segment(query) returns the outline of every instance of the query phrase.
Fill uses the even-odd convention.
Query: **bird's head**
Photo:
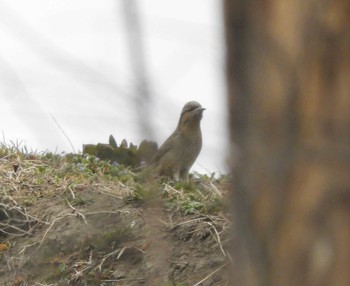
[[[179,122],[179,127],[185,125],[190,125],[199,124],[199,123],[202,118],[203,112],[205,109],[198,102],[194,101],[190,101],[185,104],[182,110]]]

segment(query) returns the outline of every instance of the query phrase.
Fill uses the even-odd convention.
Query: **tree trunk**
[[[316,286],[329,285],[350,286],[350,0],[323,1],[307,0],[281,1],[224,0],[227,53],[227,76],[231,147],[233,180],[232,193],[236,233],[233,243],[232,257],[233,261],[232,286],[274,285],[278,286],[301,285]]]

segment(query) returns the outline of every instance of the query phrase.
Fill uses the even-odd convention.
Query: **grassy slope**
[[[111,165],[94,157],[71,154],[62,156],[48,153],[40,154],[32,154],[14,147],[1,146],[0,151],[0,270],[0,285],[7,285],[71,285],[118,285],[172,285],[194,285],[202,280],[198,285],[226,285],[222,272],[227,262],[226,247],[230,224],[223,210],[227,186],[227,177],[216,179],[198,174],[188,183],[174,183],[169,181],[141,183],[137,181],[137,176],[126,167]]]

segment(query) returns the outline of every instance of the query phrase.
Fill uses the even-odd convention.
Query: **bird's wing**
[[[174,132],[161,146],[154,155],[151,159],[149,163],[149,165],[157,163],[160,159],[162,157],[171,149],[172,149],[172,146],[176,140],[174,140],[174,138],[176,135]]]

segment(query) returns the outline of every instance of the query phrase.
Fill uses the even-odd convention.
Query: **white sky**
[[[76,151],[81,150],[83,144],[108,142],[109,134],[113,134],[118,142],[125,138],[137,145],[144,137],[140,131],[135,106],[135,78],[130,68],[130,56],[123,9],[123,1],[97,0],[0,0],[0,127],[5,137],[0,141],[20,140],[31,149],[72,152],[72,148],[52,118],[51,113],[72,142]],[[225,171],[226,119],[222,29],[220,0],[138,0],[137,4],[142,28],[143,41],[150,88],[153,98],[150,118],[154,128],[154,138],[160,145],[175,129],[182,106],[189,100],[199,101],[206,109],[202,122],[203,149],[193,169],[202,171]]]

